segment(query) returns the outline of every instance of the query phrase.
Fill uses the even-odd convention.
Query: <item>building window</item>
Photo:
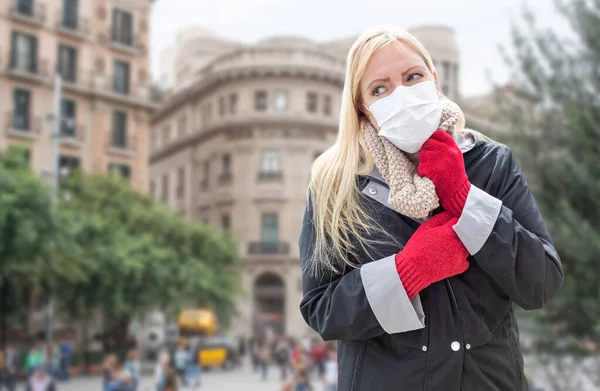
[[[279,241],[278,215],[274,213],[266,213],[262,215],[261,240],[263,244],[267,243],[270,244],[277,245]]]
[[[132,46],[133,42],[133,18],[132,13],[115,8],[113,9],[112,22],[112,41],[123,45]]]
[[[281,178],[281,168],[280,153],[277,151],[263,151],[262,154],[261,165],[259,175],[259,179],[276,179]]]
[[[61,124],[60,131],[62,136],[74,137],[76,132],[76,102],[72,100],[68,99],[62,99],[61,104]]]
[[[221,158],[222,168],[221,174],[219,178],[219,182],[222,184],[230,182],[232,178],[231,165],[231,156],[228,154],[223,154]]]
[[[58,70],[61,76],[64,81],[72,83],[76,81],[77,57],[77,52],[75,48],[61,44],[59,47],[59,55]]]
[[[161,199],[163,202],[167,202],[168,200],[168,190],[169,186],[168,175],[166,174],[164,174],[162,178],[161,189]]]
[[[205,125],[209,123],[212,119],[212,104],[208,103],[209,104],[204,105],[201,110],[201,120],[203,125]]]
[[[155,150],[157,149],[159,145],[159,141],[157,132],[152,132],[151,141],[151,145],[153,150]]]
[[[33,16],[33,7],[34,3],[33,0],[16,0],[16,11],[21,14],[31,16]]]
[[[155,198],[156,189],[156,185],[155,181],[152,180],[150,183],[150,193],[153,199],[154,198]]]
[[[113,67],[114,71],[113,78],[113,90],[118,93],[126,95],[129,94],[129,85],[130,65],[126,62],[118,60],[114,60],[114,64]]]
[[[21,89],[15,89],[13,95],[13,109],[12,128],[17,130],[28,131],[30,128],[30,104],[31,96],[30,91]]]
[[[11,65],[13,69],[25,72],[33,73],[37,73],[37,38],[31,35],[21,33],[12,31],[12,42]]]
[[[177,197],[181,199],[184,195],[185,189],[185,171],[183,167],[178,168],[177,177]]]
[[[180,137],[184,136],[187,132],[187,116],[183,115],[179,117],[178,121],[178,125],[177,129],[178,137]]]
[[[229,114],[234,115],[237,113],[238,99],[238,95],[236,94],[230,94],[229,97]]]
[[[221,217],[221,226],[223,230],[228,231],[230,230],[230,218],[229,214],[223,214]]]
[[[274,94],[274,106],[276,111],[279,112],[284,112],[288,110],[288,95],[287,91],[275,91]]]
[[[78,0],[64,0],[63,4],[62,19],[62,26],[75,30],[77,29],[78,25]]]
[[[225,115],[226,110],[225,105],[225,99],[224,97],[220,97],[218,101],[219,105],[219,114],[221,117]]]
[[[61,177],[66,177],[74,171],[80,168],[80,159],[76,157],[71,156],[67,156],[61,155],[59,158],[59,170]]]
[[[313,92],[308,92],[307,95],[306,107],[307,111],[311,113],[315,113],[317,112],[318,102],[318,98],[317,94]]]
[[[267,109],[267,92],[263,90],[259,91],[255,91],[255,110],[258,111],[266,111]]]
[[[166,125],[162,130],[162,141],[163,145],[169,142],[171,138],[171,127],[170,125]]]
[[[200,188],[202,192],[208,189],[209,185],[210,166],[210,162],[208,160],[203,163],[203,178],[200,184]]]
[[[111,145],[114,147],[121,148],[123,149],[127,147],[127,116],[125,112],[117,111],[113,111],[113,125],[111,141]]]
[[[129,179],[131,175],[131,170],[129,165],[117,163],[110,163],[109,166],[109,172],[113,174],[117,175],[121,178],[125,179]]]
[[[330,116],[332,112],[332,97],[329,95],[325,95],[323,101],[323,112],[326,116]]]

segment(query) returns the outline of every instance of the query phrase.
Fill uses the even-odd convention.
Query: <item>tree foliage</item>
[[[563,263],[566,280],[562,289],[543,314],[544,325],[551,326],[553,331],[578,337],[597,337],[600,330],[600,199],[600,38],[600,2],[596,0],[573,0],[556,3],[557,8],[572,30],[561,35],[552,29],[539,27],[532,13],[526,12],[523,26],[516,26],[513,31],[514,54],[507,56],[517,92],[501,99],[504,117],[510,121],[511,129],[509,142],[523,165]]]
[[[115,176],[93,176],[75,173],[62,183],[57,201],[53,204],[50,190],[37,175],[29,171],[21,157],[23,151],[10,149],[0,157],[0,287],[9,294],[0,306],[2,319],[23,322],[17,315],[27,299],[26,294],[35,291],[44,295],[51,294],[56,298],[60,311],[74,319],[86,319],[99,311],[103,316],[105,333],[116,346],[124,343],[129,323],[133,317],[154,309],[162,309],[172,314],[185,305],[211,306],[224,320],[232,313],[234,297],[240,293],[238,279],[240,260],[229,236],[206,225],[186,221],[148,196],[132,190],[128,183]]]

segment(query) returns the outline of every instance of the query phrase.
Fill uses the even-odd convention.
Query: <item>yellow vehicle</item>
[[[213,337],[217,330],[217,318],[213,311],[209,309],[190,309],[181,312],[178,319],[178,326],[179,332],[178,343],[185,343],[196,341],[200,342],[200,347],[198,361],[203,368],[221,367],[225,369],[229,369],[233,366],[235,359],[235,351],[232,344],[226,339]]]

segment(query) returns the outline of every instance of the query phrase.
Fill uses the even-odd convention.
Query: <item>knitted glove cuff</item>
[[[423,275],[418,269],[418,265],[415,263],[413,258],[404,255],[401,250],[395,257],[397,271],[403,285],[408,296],[411,300],[422,290],[426,288],[429,284],[426,280]]]
[[[465,180],[456,193],[450,198],[443,203],[442,207],[456,217],[460,217],[465,206],[468,195],[471,187],[471,183],[467,180]]]

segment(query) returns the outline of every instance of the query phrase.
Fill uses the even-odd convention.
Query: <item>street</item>
[[[253,373],[248,366],[227,372],[220,370],[214,370],[203,373],[202,380],[202,384],[199,390],[220,391],[278,391],[282,388],[279,379],[279,371],[277,367],[273,366],[269,367],[269,374],[267,382],[262,382],[258,373]],[[57,391],[102,391],[101,377],[80,377],[73,379],[67,383],[57,383]],[[145,375],[139,388],[138,391],[155,391],[153,376],[149,375]],[[179,391],[185,391],[192,390],[192,388],[181,387]],[[22,384],[16,391],[20,391],[24,390]],[[321,391],[317,383],[316,391]]]

